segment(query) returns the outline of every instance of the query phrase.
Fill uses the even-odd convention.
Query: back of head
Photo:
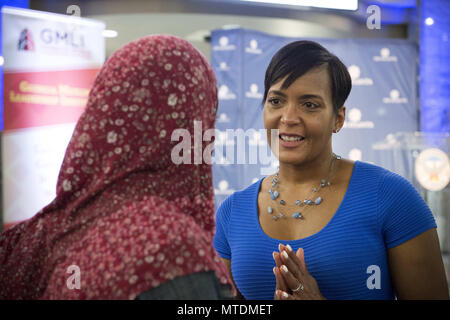
[[[165,179],[176,178],[177,165],[171,161],[171,151],[178,142],[170,140],[175,129],[185,129],[192,133],[194,120],[201,121],[203,129],[214,128],[217,103],[217,93],[215,77],[211,68],[204,57],[189,42],[176,37],[164,35],[153,35],[133,41],[115,52],[108,60],[100,71],[90,92],[87,108],[79,120],[65,155],[58,181],[57,188],[58,197],[71,201],[84,198],[125,176],[135,172],[167,173]],[[199,168],[183,168],[198,174],[198,170],[212,171],[210,167],[203,165]]]
[[[166,208],[173,210],[172,217],[182,215],[184,219],[172,218],[171,223],[184,223],[183,228],[194,230],[186,221],[195,222],[198,237],[208,240],[212,236],[214,221],[214,201],[211,166],[207,164],[178,166],[171,161],[171,150],[179,141],[171,141],[172,132],[176,129],[185,129],[192,132],[194,120],[201,121],[203,129],[214,128],[217,103],[217,93],[215,77],[205,58],[187,41],[172,36],[154,35],[133,41],[115,52],[106,62],[97,76],[90,92],[86,109],[80,118],[67,148],[57,183],[57,196],[54,201],[25,223],[19,225],[0,237],[0,244],[5,245],[0,252],[0,278],[1,282],[0,297],[19,298],[39,298],[43,293],[52,274],[60,281],[65,279],[66,263],[73,263],[67,254],[76,243],[89,243],[79,254],[88,260],[94,254],[97,262],[114,253],[120,258],[120,253],[107,251],[101,252],[95,246],[102,238],[119,242],[123,239],[135,239],[132,229],[127,224],[142,216],[144,210],[133,209],[138,203],[146,208],[148,224],[144,231],[150,235],[153,229],[151,215],[160,214],[164,223],[166,211],[150,209],[151,199],[168,204]],[[124,213],[117,223],[120,227],[113,229],[104,222],[115,218],[119,212]],[[145,254],[144,250],[135,243],[130,245],[138,255]],[[91,272],[95,280],[97,269],[83,269],[80,259],[80,268],[85,272]],[[137,262],[136,254],[126,269],[131,270]],[[167,226],[159,222],[157,227],[169,234]],[[207,268],[215,268],[212,261]],[[54,274],[55,270],[61,270],[59,274]]]

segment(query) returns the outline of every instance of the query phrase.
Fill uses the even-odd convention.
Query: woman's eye
[[[311,108],[314,109],[318,107],[318,105],[314,103],[310,102],[306,102],[305,105],[307,108]]]
[[[280,99],[275,98],[271,98],[270,100],[269,98],[269,103],[275,106],[281,105],[280,104]]]

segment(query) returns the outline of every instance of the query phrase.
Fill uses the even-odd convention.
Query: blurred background
[[[352,76],[353,88],[347,104],[347,120],[343,130],[333,141],[334,149],[344,157],[376,164],[398,173],[411,181],[431,208],[436,219],[447,276],[450,281],[450,197],[448,183],[450,179],[450,48],[448,38],[450,27],[450,0],[379,0],[307,1],[183,0],[107,0],[69,1],[31,0],[27,1],[0,1],[0,5],[28,9],[72,17],[66,23],[52,15],[39,15],[41,25],[54,20],[66,33],[56,31],[55,36],[79,46],[79,39],[69,33],[74,30],[85,33],[82,44],[94,48],[88,59],[77,51],[77,59],[54,61],[55,50],[46,52],[50,57],[34,56],[19,50],[32,51],[39,46],[39,34],[21,23],[35,18],[13,10],[3,12],[2,35],[3,50],[0,63],[2,67],[4,92],[2,111],[2,221],[4,229],[31,216],[54,198],[58,170],[74,123],[82,110],[82,104],[65,115],[51,109],[37,115],[13,112],[11,108],[20,98],[19,94],[13,97],[10,92],[18,90],[19,75],[47,71],[58,72],[69,62],[74,65],[68,69],[57,79],[84,78],[85,82],[67,82],[70,87],[88,87],[101,64],[116,50],[128,42],[147,35],[161,33],[179,36],[190,42],[205,55],[215,70],[219,88],[219,105],[217,128],[223,135],[218,137],[219,146],[234,145],[225,134],[227,129],[262,129],[260,110],[264,71],[272,55],[285,44],[296,39],[312,39],[318,41],[343,60]],[[227,152],[216,154],[218,161],[213,165],[216,206],[234,191],[244,188],[275,169],[276,160],[267,165],[238,165],[230,163]],[[260,133],[251,132],[247,147],[258,146],[267,147]],[[45,112],[59,114],[56,118],[44,118]],[[40,84],[52,85],[44,74]],[[24,179],[29,181],[27,188],[22,188]],[[78,21],[75,16],[81,17],[84,24]]]
[[[359,8],[355,11],[330,9],[260,2],[228,0],[132,0],[122,1],[118,0],[68,1],[37,1],[29,0],[30,9],[65,14],[69,5],[78,5],[81,10],[81,16],[100,20],[106,22],[106,29],[117,31],[117,37],[107,38],[106,45],[106,56],[127,42],[150,33],[166,33],[178,36],[191,41],[208,59],[210,55],[210,44],[204,39],[210,36],[211,30],[225,28],[234,28],[238,27],[265,32],[274,35],[290,37],[357,38],[387,38],[410,39],[419,42],[419,5],[415,0],[361,1],[329,1],[327,2],[356,3]],[[377,4],[382,11],[382,28],[375,31],[367,28],[367,7]],[[291,3],[300,3],[303,1],[291,1]]]

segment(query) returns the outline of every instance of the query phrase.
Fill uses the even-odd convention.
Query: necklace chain
[[[301,212],[306,208],[311,208],[320,205],[323,201],[322,196],[314,197],[319,191],[326,187],[330,187],[331,183],[329,180],[330,174],[335,160],[339,160],[342,158],[333,153],[333,157],[328,170],[327,177],[321,180],[319,186],[312,188],[312,192],[309,197],[302,200],[296,200],[295,205],[299,207],[296,212],[290,215],[290,216],[280,211],[277,215],[272,206],[267,207],[267,213],[273,216],[273,218],[276,222],[278,219],[287,218],[302,219],[304,218]],[[268,190],[272,201],[277,201],[280,197],[279,204],[282,206],[286,206],[286,201],[282,199],[279,191],[277,189],[279,181],[279,171],[277,171],[272,180],[272,188]]]

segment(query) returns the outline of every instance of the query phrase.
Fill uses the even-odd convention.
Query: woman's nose
[[[285,124],[286,125],[292,125],[299,124],[300,122],[300,118],[298,112],[293,104],[290,104],[284,108],[281,118],[281,123]]]

